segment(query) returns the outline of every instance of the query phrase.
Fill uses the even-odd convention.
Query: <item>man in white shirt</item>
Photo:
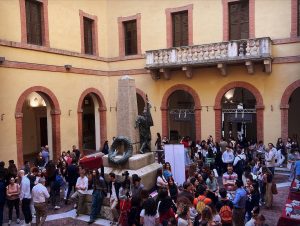
[[[266,148],[265,158],[265,162],[266,166],[272,173],[274,175],[275,164],[275,160],[276,154],[277,151],[272,143],[269,143],[268,146],[267,150]]]
[[[25,173],[24,170],[20,170],[19,173],[19,177],[21,181],[20,188],[20,199],[22,206],[22,210],[25,220],[25,225],[30,225],[32,220],[32,215],[30,207],[31,198],[30,187],[30,181],[26,175],[25,177]]]
[[[46,219],[47,215],[47,208],[46,199],[50,197],[50,196],[46,187],[45,186],[45,180],[44,178],[40,178],[37,185],[34,186],[32,190],[32,197],[34,205],[34,207],[36,211],[36,225],[38,226],[42,226],[44,223]]]
[[[75,202],[74,208],[77,209],[76,213],[77,217],[81,211],[81,207],[83,203],[82,202],[81,197],[85,194],[88,189],[88,179],[85,175],[86,172],[85,169],[81,169],[80,172],[80,177],[78,177],[75,187],[76,189],[76,191],[71,197]]]
[[[226,147],[226,151],[223,152],[222,157],[223,166],[224,170],[223,172],[226,172],[227,168],[228,163],[229,164],[232,164],[234,160],[234,154],[232,149],[228,146]]]

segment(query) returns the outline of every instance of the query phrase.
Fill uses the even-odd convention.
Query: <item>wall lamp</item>
[[[68,65],[64,65],[64,66],[67,71],[71,70],[72,66],[73,65],[66,64]]]
[[[1,114],[1,121],[5,120],[4,119],[5,114]]]
[[[274,109],[273,106],[274,105],[271,105],[271,109],[272,113]]]
[[[5,60],[5,57],[0,57],[0,64],[3,64]]]

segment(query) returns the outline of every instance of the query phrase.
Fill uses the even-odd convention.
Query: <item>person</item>
[[[12,177],[16,178],[18,173],[18,171],[16,165],[14,164],[14,160],[9,160],[9,165],[7,171],[7,178],[11,178]]]
[[[281,167],[284,162],[286,158],[287,153],[286,152],[285,146],[283,142],[282,138],[278,138],[276,145],[277,153],[277,165]]]
[[[204,225],[215,225],[222,226],[219,224],[215,224],[215,222],[213,222],[213,216],[211,208],[208,206],[207,206],[202,210],[201,215],[201,224]]]
[[[224,166],[226,167],[224,167],[225,169],[228,164],[232,164],[234,160],[234,154],[232,149],[230,145],[229,144],[226,148],[226,150],[227,151],[223,152],[222,157],[222,161]]]
[[[236,189],[234,185],[235,185],[235,181],[236,181],[238,177],[236,173],[233,170],[232,164],[231,166],[230,163],[227,167],[227,172],[224,173],[222,177],[223,185],[225,188],[227,192],[230,197],[231,200],[234,193],[235,189]]]
[[[225,140],[224,137],[221,137],[220,143],[219,144],[221,152],[224,153],[226,150],[226,146],[227,148],[228,144]]]
[[[74,207],[76,210],[76,216],[79,216],[79,213],[81,209],[82,202],[80,199],[80,198],[88,189],[88,179],[85,174],[86,173],[85,169],[81,169],[80,171],[80,175],[77,179],[75,187],[76,191],[71,197],[71,199],[75,201]]]
[[[12,222],[12,216],[13,208],[15,208],[17,219],[17,224],[21,223],[20,222],[20,214],[19,209],[20,197],[19,199],[20,192],[20,188],[19,184],[15,182],[15,178],[11,177],[9,181],[9,184],[6,189],[6,194],[7,204],[9,211],[9,220],[8,224],[10,225]]]
[[[25,162],[24,160],[24,166],[21,168],[24,170],[25,174],[26,175],[30,174],[30,162],[26,160]]]
[[[156,204],[154,199],[153,198],[149,198],[145,201],[144,206],[140,214],[140,224],[142,224],[144,226],[152,226],[159,225],[159,213],[158,215]]]
[[[245,207],[247,198],[247,194],[244,188],[243,187],[243,182],[240,180],[236,180],[235,185],[237,189],[236,188],[236,193],[233,202],[233,207],[234,205],[233,212],[233,221],[235,226],[244,226]]]
[[[293,148],[294,149],[291,149],[289,154],[288,155],[288,161],[287,168],[291,170],[290,171],[289,179],[291,182],[294,178],[295,176],[295,163],[298,158],[299,154],[298,150]]]
[[[109,152],[109,148],[108,141],[107,139],[104,143],[102,148],[101,151],[104,155],[107,155]]]
[[[265,157],[265,161],[266,165],[268,168],[272,173],[273,176],[274,174],[275,166],[275,162],[276,152],[277,152],[272,143],[269,143],[268,145],[268,149],[266,149]]]
[[[245,208],[246,214],[246,221],[248,221],[252,218],[252,214],[254,209],[258,209],[256,210],[259,211],[259,199],[260,201],[259,187],[257,182],[253,182],[250,186]]]
[[[131,208],[130,191],[130,180],[126,178],[128,176],[125,176],[125,180],[121,183],[121,186],[119,190],[119,194],[120,208],[120,217],[118,223],[123,226],[127,226],[128,224],[128,215]],[[126,175],[126,172],[125,173]],[[129,177],[129,174],[128,175]]]
[[[158,150],[162,150],[162,141],[160,133],[157,133],[157,138],[155,142],[156,149]]]
[[[92,186],[93,190],[92,197],[92,204],[90,216],[90,220],[89,220],[88,224],[91,224],[95,222],[97,216],[100,212],[102,205],[103,200],[106,196],[107,192],[107,189],[106,184],[104,178],[104,176],[101,172],[101,176],[97,169],[94,169],[92,172]]]
[[[262,170],[263,185],[265,189],[265,204],[266,208],[271,208],[273,203],[272,185],[273,175],[271,171],[266,167],[263,167]]]
[[[168,191],[166,188],[162,188],[158,193],[157,202],[157,207],[159,215],[159,221],[161,225],[167,225],[167,223],[170,219],[175,217],[174,209],[174,204],[170,196],[168,196]]]
[[[187,198],[190,202],[191,205],[194,201],[194,197],[193,192],[194,188],[192,184],[190,182],[186,181],[183,184],[183,189],[178,195],[178,200],[180,197],[184,197]]]
[[[245,225],[246,226],[256,226],[256,220],[259,213],[259,209],[258,207],[254,207],[254,208],[251,212],[251,216],[252,216],[250,220],[249,219]]]
[[[65,204],[68,204],[68,200],[70,196],[72,190],[73,188],[75,193],[75,188],[77,180],[78,176],[79,178],[78,172],[78,168],[76,164],[76,160],[74,158],[72,161],[72,164],[67,167],[67,179],[66,177],[68,184],[68,190],[65,202]]]
[[[133,174],[132,177],[132,185],[131,189],[132,197],[141,197],[141,193],[144,187],[145,186],[141,183],[141,179],[137,174]]]
[[[191,225],[190,218],[190,214],[189,207],[185,205],[182,210],[178,215],[178,224],[176,225],[181,226],[187,226]]]
[[[163,166],[163,175],[166,181],[167,179],[167,182],[169,178],[172,177],[172,173],[171,166],[169,162],[166,162]]]
[[[25,220],[26,225],[30,225],[30,224],[32,220],[32,215],[30,207],[31,196],[30,187],[30,181],[26,175],[25,177],[25,173],[24,170],[20,170],[19,173],[19,177],[21,182],[20,187],[20,200],[22,203],[22,210]]]
[[[32,192],[32,188],[37,184],[36,180],[38,172],[39,171],[37,167],[34,167],[30,170],[32,171],[28,173],[27,176],[30,181],[30,189]],[[31,211],[34,217],[35,214],[35,210],[33,201],[31,199],[31,203],[30,205]]]
[[[77,149],[76,145],[73,145],[72,147],[72,151],[75,155],[76,159],[75,157],[76,161],[77,162],[78,162],[80,158],[81,154],[79,149]]]
[[[54,210],[56,210],[60,209],[59,203],[60,201],[60,189],[63,185],[64,184],[64,180],[61,174],[61,173],[60,169],[56,169],[55,172],[54,177],[55,179],[50,184],[51,203]]]
[[[157,176],[156,185],[158,189],[159,190],[163,188],[166,188],[168,186],[168,182],[167,181],[164,177],[162,173],[162,169],[161,168],[157,170]]]
[[[46,166],[49,161],[49,152],[47,144],[45,147],[42,147],[42,151],[41,152],[43,160],[45,164],[44,166]]]
[[[176,204],[178,193],[178,188],[172,177],[170,177],[168,181],[168,190],[171,198]]]
[[[216,178],[213,170],[212,170],[209,175],[209,176],[206,181],[207,187],[208,190],[213,193],[217,196],[219,191],[219,187],[218,182]]]
[[[245,154],[242,153],[242,149],[238,148],[237,151],[237,156],[235,156],[233,164],[234,169],[238,176],[238,179],[241,180],[242,180],[242,175],[244,171],[246,158]],[[238,144],[237,146],[239,146]]]
[[[113,217],[113,221],[116,222],[118,221],[119,215],[117,210],[117,206],[119,202],[119,190],[121,186],[121,185],[117,180],[116,182],[116,177],[114,173],[110,172],[112,173],[109,173],[109,181],[110,179],[109,185],[110,203],[110,208],[112,212]]]
[[[3,215],[4,207],[6,199],[6,184],[4,176],[1,173],[0,175],[0,225],[4,224],[3,223]]]
[[[44,223],[46,219],[47,215],[47,209],[46,198],[47,200],[50,196],[46,187],[45,186],[45,180],[44,178],[40,178],[37,185],[34,186],[32,190],[32,197],[36,214],[36,225],[38,226],[42,226]]]
[[[190,153],[191,151],[190,150],[189,137],[183,137],[181,141],[179,142],[184,145],[185,157],[185,165],[189,165],[193,162],[191,162]]]
[[[128,214],[128,226],[139,226],[141,225],[140,222],[141,204],[141,200],[140,197],[132,197],[131,202],[131,208]]]
[[[216,208],[220,215],[222,224],[224,226],[232,226],[232,217],[233,203],[227,197],[227,192],[225,188],[221,188],[219,192],[220,196],[220,200],[217,202],[216,207]]]

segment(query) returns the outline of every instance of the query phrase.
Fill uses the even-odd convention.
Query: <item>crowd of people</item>
[[[214,226],[212,225],[259,226],[265,225],[265,217],[260,212],[261,208],[272,208],[273,200],[273,195],[277,193],[274,181],[274,167],[286,164],[292,169],[290,179],[300,179],[300,167],[299,146],[297,142],[289,139],[285,145],[280,138],[275,146],[270,142],[266,148],[262,142],[256,143],[246,141],[244,137],[236,141],[232,138],[227,140],[223,139],[217,144],[211,136],[206,140],[199,142],[192,142],[188,136],[180,141],[184,145],[187,166],[190,170],[185,182],[181,186],[175,183],[170,163],[164,163],[162,169],[158,170],[155,191],[145,190],[142,179],[136,174],[130,175],[126,170],[122,179],[117,177],[114,173],[110,173],[105,180],[103,167],[99,169],[88,170],[79,165],[80,152],[74,145],[72,151],[63,152],[57,162],[50,160],[48,146],[42,148],[35,162],[25,161],[24,166],[18,170],[12,159],[6,169],[4,162],[0,162],[0,225],[2,225],[5,202],[8,209],[9,226],[12,222],[13,209],[15,211],[17,224],[21,223],[19,205],[25,218],[25,225],[30,225],[34,216],[38,225],[43,225],[46,219],[49,204],[55,210],[60,209],[63,194],[65,206],[73,202],[77,217],[84,204],[82,198],[88,190],[92,190],[92,201],[89,224],[95,222],[100,212],[105,198],[109,199],[109,205],[113,220],[117,224],[124,226],[177,225],[182,226],[201,225]],[[157,141],[155,145],[161,149],[168,141],[165,137]]]

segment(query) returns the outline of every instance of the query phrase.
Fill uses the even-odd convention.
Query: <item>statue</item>
[[[150,152],[151,150],[151,143],[150,145],[151,139],[151,132],[150,127],[153,126],[153,122],[152,117],[150,111],[151,106],[148,100],[147,94],[146,96],[146,102],[147,102],[143,112],[143,115],[138,115],[136,120],[136,124],[135,128],[139,127],[140,138],[140,142],[141,146],[139,152],[142,154],[146,152]]]
[[[119,165],[126,163],[128,160],[132,155],[133,150],[131,142],[127,137],[121,136],[117,136],[119,137],[116,137],[111,146],[109,150],[108,156],[108,160],[112,163]]]

